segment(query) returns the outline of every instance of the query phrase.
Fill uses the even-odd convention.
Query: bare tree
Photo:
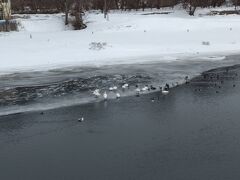
[[[81,4],[80,7],[80,12],[82,8],[83,10],[95,9],[99,9],[104,13],[104,17],[107,18],[107,14],[110,9],[132,10],[133,9],[138,10],[140,9],[145,10],[145,8],[153,8],[170,7],[174,7],[177,3],[182,3],[187,10],[190,15],[195,15],[195,10],[199,7],[208,7],[212,6],[213,7],[222,5],[225,2],[231,1],[235,6],[239,6],[240,0],[78,0],[22,0],[12,0],[13,10],[25,12],[22,10],[26,7],[29,7],[31,10],[31,12],[39,13],[54,12],[56,10],[60,12],[65,12],[66,16],[65,23],[68,24],[68,15],[71,11],[73,5],[77,3]]]
[[[106,19],[108,17],[108,13],[110,8],[113,7],[114,3],[113,1],[109,0],[102,0],[104,1],[103,8],[104,18]]]
[[[69,1],[68,0],[64,0],[65,10],[65,25],[68,25],[69,23],[69,17],[68,19],[69,15]]]
[[[233,0],[233,3],[235,7],[235,10],[237,10],[237,6],[239,6],[240,4],[240,0]]]
[[[108,11],[107,6],[107,0],[104,0],[104,9],[103,7],[104,11],[103,9],[104,15],[104,17],[106,20]]]
[[[194,16],[194,12],[195,14],[196,9],[199,5],[199,1],[197,0],[184,0],[183,3],[184,6],[187,10],[190,16]]]
[[[83,12],[83,3],[82,5],[83,0],[75,0],[73,7],[73,13],[75,17],[75,21],[74,26],[76,30],[85,29],[86,27],[86,26],[83,22],[82,14]]]

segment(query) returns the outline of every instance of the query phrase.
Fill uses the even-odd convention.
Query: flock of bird
[[[157,88],[153,86],[145,85],[145,86],[141,88],[137,85],[135,87],[136,96],[139,97],[142,92],[145,92],[153,90],[157,90]],[[96,99],[97,98],[104,97],[102,98],[106,101],[108,98],[107,90],[106,92],[105,90],[103,94],[101,94],[101,89],[96,89],[92,92]],[[171,85],[167,84],[163,87],[159,87],[160,91],[163,95],[167,95],[169,94],[170,86]],[[121,95],[118,91],[118,87],[117,86],[113,86],[108,89],[110,92],[114,92],[117,99],[118,99],[122,96]],[[130,88],[129,84],[125,83],[127,84],[123,84],[121,88],[122,88],[123,91]],[[84,122],[84,117],[82,117],[78,119],[78,122]],[[178,86],[178,83],[176,83],[176,86]],[[151,100],[154,101],[154,99]]]
[[[123,91],[130,88],[130,85],[126,83],[122,85],[121,88],[114,86],[108,88],[108,91],[106,90],[105,89],[103,93],[100,92],[103,91],[99,89],[95,89],[92,93],[95,97],[96,98],[102,98],[106,101],[108,98],[108,93],[106,92],[111,92],[115,94],[116,99],[120,99],[121,98],[120,89]],[[142,87],[138,86],[140,85],[135,85],[135,92],[137,97],[139,97],[141,94],[142,93],[149,91],[155,91],[159,89],[157,88],[152,85],[146,85]],[[160,93],[162,93],[164,95],[168,95],[170,91],[170,85],[166,83],[164,87],[159,87]],[[203,79],[212,81],[214,78],[214,77],[208,74],[203,74]],[[217,74],[216,79],[216,80],[220,82],[220,84],[223,84],[223,79],[221,79],[219,74]],[[190,83],[189,82],[189,78],[187,75],[184,79],[186,84]],[[78,119],[78,122],[82,122],[85,120],[84,117],[82,117]],[[173,83],[171,87],[174,87],[179,85],[177,81],[176,83]],[[215,87],[217,87],[221,88],[221,85],[217,86],[217,83],[215,83]],[[235,82],[233,85],[233,88],[237,87],[236,86]],[[195,89],[195,91],[199,91],[202,89]],[[228,73],[228,67],[226,70],[226,73]],[[236,74],[235,72],[235,76],[238,76],[237,72]],[[154,101],[154,97],[150,100]],[[42,115],[45,113],[41,112],[41,116]],[[216,91],[216,93],[219,93],[219,91]],[[236,78],[232,77],[234,81],[234,79]]]
[[[141,88],[137,85],[135,87],[135,92],[137,97],[139,97],[142,92],[144,93],[144,92],[157,90],[157,88],[152,85],[145,85],[145,86]],[[97,98],[103,97],[104,100],[107,100],[108,98],[107,90],[106,92],[105,90],[103,94],[101,94],[101,89],[96,89],[92,92],[96,99]],[[168,95],[170,90],[170,86],[167,82],[166,85],[163,87],[159,87],[160,92],[164,95]],[[114,92],[115,94],[115,96],[118,100],[121,96],[121,95],[118,90],[118,87],[116,86],[111,86],[113,87],[109,87],[109,92]],[[126,83],[121,86],[121,87],[123,91],[130,88],[129,84]],[[187,84],[189,82],[189,78],[187,75],[184,79]],[[178,86],[179,85],[177,81],[174,85],[174,83],[172,83],[172,87]]]
[[[141,93],[142,93],[153,90],[157,90],[159,89],[151,85],[146,85],[143,87],[136,85],[135,88],[135,92],[137,97],[139,97]],[[95,98],[99,98],[104,97],[102,98],[106,101],[108,99],[108,95],[106,89],[102,95],[100,89],[96,89],[92,92],[95,97]],[[119,89],[117,86],[113,86],[108,89],[109,90],[108,92],[116,93],[115,94],[115,96],[118,100],[121,96],[121,94],[119,93]],[[163,87],[159,87],[160,92],[164,95],[168,95],[170,91],[170,86],[171,85],[167,84]],[[122,91],[123,91],[130,88],[129,83],[128,85],[127,83],[122,85]],[[207,74],[203,74],[203,79],[212,79],[214,78]],[[189,82],[189,78],[187,75],[184,79],[186,84],[190,83]],[[220,77],[218,74],[216,77],[216,80],[221,82],[221,84],[223,84],[223,80],[220,81]],[[79,122],[83,122],[84,121],[84,117],[82,117],[78,119]],[[179,85],[177,81],[175,84],[172,84],[172,87],[178,86]],[[233,88],[236,87],[236,84],[233,84]],[[154,98],[150,99],[154,102],[155,99]],[[238,76],[237,72],[235,76]],[[215,86],[217,86],[217,83],[215,83]],[[219,91],[216,91],[216,93],[219,93]],[[226,71],[228,74],[228,69]],[[221,86],[218,87],[221,88]],[[199,90],[200,92],[200,89]]]
[[[135,92],[137,97],[139,97],[142,92],[146,92],[152,90],[157,90],[157,88],[151,85],[152,86],[146,85],[145,86],[141,88],[137,85],[135,87]],[[103,97],[104,100],[107,100],[108,98],[107,90],[106,92],[105,90],[103,94],[101,94],[101,90],[100,89],[96,89],[92,92],[96,99],[97,98]],[[116,86],[112,86],[114,87],[109,87],[109,92],[111,92],[115,93],[116,100],[117,98],[118,100],[121,96],[121,95],[118,90],[118,87]],[[170,86],[171,85],[167,84],[163,87],[159,87],[160,90],[163,95],[165,95],[169,94]],[[127,84],[123,84],[121,88],[122,88],[123,91],[130,88],[129,84],[125,83]]]

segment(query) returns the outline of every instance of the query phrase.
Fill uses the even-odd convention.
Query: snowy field
[[[203,9],[197,11],[196,16],[191,17],[183,10],[163,9],[165,10],[154,10],[125,12],[117,11],[109,13],[109,20],[103,19],[103,14],[95,12],[87,13],[85,17],[85,22],[87,22],[88,28],[81,31],[74,31],[69,27],[64,27],[64,17],[62,14],[48,15],[28,15],[17,18],[21,26],[19,32],[4,33],[0,33],[0,72],[5,73],[14,71],[31,70],[47,70],[53,68],[71,66],[102,65],[131,63],[180,60],[189,58],[194,60],[196,58],[220,60],[226,55],[235,54],[240,53],[240,15],[212,16],[205,15],[211,10]],[[153,14],[153,13],[166,12],[170,12],[170,14]],[[208,58],[213,56],[216,58]]]

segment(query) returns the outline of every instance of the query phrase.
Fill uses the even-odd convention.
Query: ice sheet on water
[[[204,71],[218,67],[232,65],[236,64],[238,60],[238,56],[233,56],[220,60],[213,61],[214,58],[197,59],[189,61],[163,62],[159,63],[118,65],[112,66],[90,67],[71,67],[41,72],[28,72],[16,73],[0,76],[0,115],[28,111],[46,109],[67,106],[89,102],[96,101],[92,92],[96,89],[100,89],[101,94],[102,93],[107,90],[110,98],[115,98],[117,92],[109,92],[109,87],[117,86],[121,96],[135,95],[136,84],[143,88],[146,85],[152,85],[156,87],[162,86],[166,83],[172,84],[177,82],[182,83],[186,76],[192,77],[197,75]],[[122,85],[126,83],[130,85],[129,89],[121,89]],[[102,99],[101,98],[96,100],[98,101]]]

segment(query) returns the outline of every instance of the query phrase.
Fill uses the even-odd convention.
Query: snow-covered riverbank
[[[31,15],[27,18],[19,18],[18,20],[22,27],[19,32],[4,33],[0,33],[0,70],[2,74],[10,71],[36,69],[45,70],[58,67],[90,65],[97,65],[161,61],[168,61],[186,59],[186,57],[200,57],[207,58],[211,56],[217,56],[212,60],[221,60],[223,55],[240,53],[240,15],[214,16],[207,16],[202,14],[206,14],[211,11],[206,9],[196,11],[196,16],[191,17],[183,10],[164,9],[162,10],[155,10],[124,12],[117,11],[109,13],[109,21],[105,20],[102,14],[94,12],[87,13],[85,17],[88,27],[87,29],[80,31],[74,31],[69,28],[64,27],[64,17],[62,14],[50,15]],[[170,12],[170,14],[151,14],[154,13]]]

